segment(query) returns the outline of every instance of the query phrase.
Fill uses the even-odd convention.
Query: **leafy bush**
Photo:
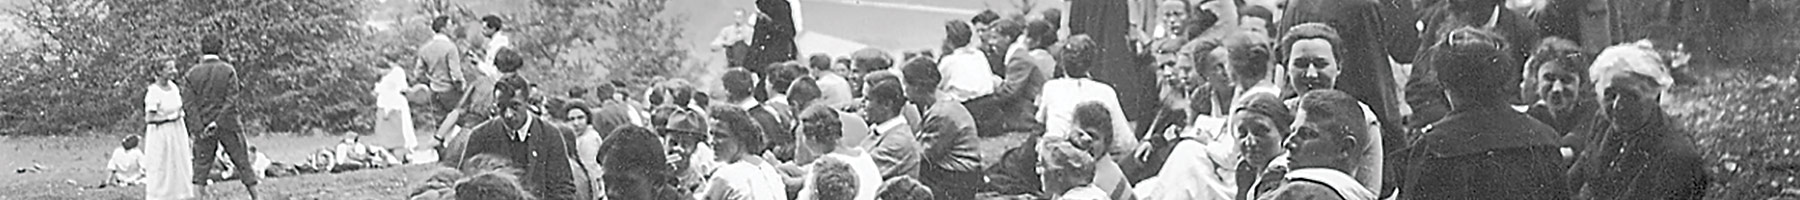
[[[377,76],[373,66],[392,64],[406,67],[413,59],[413,49],[431,36],[423,21],[431,16],[450,15],[463,23],[452,37],[472,48],[479,29],[472,12],[448,0],[430,0],[417,4],[419,13],[390,13],[396,16],[367,16],[373,1],[315,0],[244,1],[78,0],[30,0],[25,8],[10,13],[21,21],[23,38],[34,38],[38,42],[0,50],[0,82],[10,87],[0,88],[0,123],[0,135],[61,135],[88,132],[136,132],[141,130],[141,104],[150,66],[157,66],[167,58],[176,58],[185,68],[197,62],[196,42],[207,34],[218,34],[227,41],[226,59],[236,65],[247,88],[241,96],[245,122],[252,133],[272,132],[333,133],[368,130],[374,121],[373,97],[368,93]],[[533,0],[530,9],[499,13],[507,18],[515,47],[529,58],[525,75],[555,94],[570,88],[589,88],[612,79],[641,84],[665,75],[683,72],[687,53],[676,41],[681,38],[680,19],[664,12],[667,0],[621,1]],[[441,113],[415,108],[415,120],[426,127],[441,119]],[[392,17],[393,28],[364,23]]]
[[[244,118],[252,132],[366,129],[370,123],[360,119],[372,103],[368,90],[375,76],[367,69],[382,57],[376,46],[356,40],[366,34],[358,25],[360,1],[320,0],[246,1],[66,0],[32,0],[27,8],[15,12],[27,29],[44,40],[41,44],[8,55],[25,61],[7,63],[22,65],[5,72],[18,87],[0,88],[0,101],[19,102],[0,105],[6,125],[0,134],[57,135],[114,127],[118,130],[137,130],[144,87],[149,80],[147,67],[160,65],[160,58],[176,58],[185,68],[197,62],[197,41],[207,34],[216,34],[227,41],[224,57],[236,66],[246,87],[241,96]]]

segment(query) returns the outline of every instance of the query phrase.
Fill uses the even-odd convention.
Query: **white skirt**
[[[151,200],[174,199],[187,199],[194,198],[195,186],[192,182],[194,172],[192,142],[186,130],[185,122],[181,119],[170,123],[148,125],[144,142],[144,159],[142,160],[147,176],[145,191],[145,199]]]

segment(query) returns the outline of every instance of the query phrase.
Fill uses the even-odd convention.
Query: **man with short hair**
[[[1000,18],[989,23],[986,28],[978,31],[976,37],[983,37],[981,40],[986,42],[980,48],[986,56],[990,70],[996,76],[1003,77],[1007,76],[1006,71],[1007,62],[1010,57],[1012,44],[1021,33],[1024,27],[1023,19],[1010,17],[1008,18]]]
[[[1395,63],[1414,63],[1413,58],[1419,43],[1419,34],[1414,27],[1411,6],[1403,5],[1413,1],[1395,0],[1290,0],[1282,12],[1283,17],[1277,17],[1276,35],[1287,35],[1289,28],[1302,24],[1322,23],[1337,30],[1337,39],[1331,44],[1340,51],[1335,52],[1336,65],[1341,65],[1342,71],[1335,87],[1329,87],[1351,94],[1365,104],[1376,117],[1372,120],[1381,123],[1378,127],[1382,133],[1383,152],[1399,150],[1407,137],[1403,134],[1401,104],[1399,91],[1413,87],[1400,88],[1394,75],[1398,72],[1391,65]],[[1288,50],[1280,50],[1275,58],[1291,57]],[[1296,63],[1282,63],[1290,66]],[[1306,92],[1297,89],[1295,93]]]
[[[1291,156],[1289,160],[1292,171],[1285,173],[1286,182],[1260,199],[1321,199],[1372,200],[1378,194],[1350,174],[1355,170],[1361,168],[1367,160],[1360,158],[1359,154],[1381,148],[1368,140],[1379,140],[1361,135],[1359,130],[1367,130],[1362,107],[1358,101],[1348,94],[1333,89],[1311,90],[1300,97],[1300,104],[1296,112],[1297,119],[1291,127],[1294,133],[1283,142]]]
[[[1163,0],[1157,4],[1156,11],[1157,22],[1152,28],[1150,37],[1154,40],[1158,39],[1175,38],[1180,38],[1185,39],[1188,34],[1184,30],[1188,25],[1183,23],[1190,21],[1189,5],[1187,1],[1179,0]]]
[[[188,70],[182,81],[187,87],[183,91],[184,107],[190,135],[194,137],[194,183],[199,185],[201,195],[206,196],[205,188],[210,182],[207,176],[212,169],[203,166],[214,166],[218,148],[223,147],[238,174],[261,174],[252,170],[252,156],[248,151],[248,145],[243,135],[239,117],[242,112],[238,106],[243,85],[234,66],[221,58],[226,43],[218,36],[206,36],[200,43],[201,62]],[[252,199],[260,199],[255,187],[260,181],[258,176],[243,176],[239,178]]]
[[[509,35],[502,32],[504,26],[502,18],[496,15],[487,15],[480,18],[483,23],[483,36],[488,38],[483,46],[483,56],[481,62],[478,63],[477,68],[489,76],[498,76],[499,72],[494,65],[495,55],[500,49],[511,47],[511,41]]]
[[[1323,23],[1306,23],[1290,28],[1282,41],[1288,52],[1286,59],[1289,64],[1289,79],[1291,91],[1302,93],[1314,90],[1329,89],[1351,93],[1344,88],[1350,88],[1347,77],[1340,77],[1351,69],[1368,69],[1348,67],[1342,60],[1345,50],[1337,45],[1343,43],[1336,29]],[[1361,151],[1360,159],[1366,159],[1347,171],[1361,183],[1366,185],[1370,191],[1380,191],[1384,182],[1383,174],[1385,170],[1386,149],[1377,148],[1369,151]],[[1382,131],[1378,113],[1367,103],[1361,103],[1363,118],[1366,124],[1358,136],[1364,138],[1386,138],[1387,132]],[[1362,141],[1372,143],[1377,147],[1384,147],[1385,139],[1371,139]],[[1291,99],[1286,102],[1290,108],[1300,107],[1299,99]]]
[[[1241,5],[1239,12],[1242,16],[1239,17],[1239,27],[1248,32],[1262,35],[1265,37],[1274,37],[1273,33],[1275,32],[1276,23],[1273,12],[1270,8],[1259,5]]]
[[[909,107],[905,93],[902,88],[901,78],[889,71],[878,71],[867,76],[864,92],[866,106],[862,110],[868,122],[874,124],[871,128],[873,132],[869,144],[873,159],[882,172],[883,179],[909,175],[917,175],[922,149],[921,145],[913,133],[913,127],[902,113]]]
[[[501,109],[497,120],[481,123],[471,129],[465,155],[495,154],[524,165],[524,181],[528,191],[543,199],[583,199],[582,187],[578,186],[574,174],[580,169],[571,156],[575,148],[570,145],[574,139],[543,117],[544,107],[532,103],[537,102],[532,90],[533,85],[516,73],[524,66],[523,58],[511,49],[503,49],[496,54],[495,66],[502,76],[495,86],[498,101],[496,107]]]
[[[905,93],[909,101],[924,110],[922,119],[915,125],[919,139],[925,146],[919,173],[921,182],[934,190],[938,199],[973,199],[976,192],[985,182],[981,175],[985,166],[981,163],[977,145],[976,129],[972,115],[958,102],[939,97],[937,86],[942,82],[938,66],[927,58],[916,58],[909,61],[902,69]]]
[[[474,121],[461,119],[465,110],[459,109],[463,104],[462,100],[466,93],[464,82],[468,75],[465,71],[464,63],[461,56],[462,48],[449,37],[454,31],[455,22],[448,16],[437,16],[432,18],[429,25],[433,33],[430,39],[415,52],[416,76],[407,77],[417,77],[428,86],[432,97],[432,103],[438,112],[445,112],[444,117],[437,127],[437,137],[442,138],[448,143],[447,149],[463,149],[462,145],[465,138],[461,133],[464,127],[457,126],[459,121]],[[446,153],[441,155],[441,160],[453,165],[464,159],[460,153]]]

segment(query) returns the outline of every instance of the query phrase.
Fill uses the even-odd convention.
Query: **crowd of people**
[[[463,42],[451,38],[457,18],[430,18],[433,37],[420,47],[412,66],[385,65],[374,93],[381,109],[376,138],[393,137],[372,147],[352,145],[318,159],[377,165],[435,161],[443,166],[409,195],[409,199],[847,199],[862,200],[955,199],[1699,199],[1709,184],[1694,146],[1656,103],[1674,83],[1671,70],[1687,62],[1678,39],[1654,33],[1596,51],[1583,50],[1578,39],[1547,28],[1539,14],[1506,8],[1501,0],[1377,1],[1365,0],[1212,1],[1168,0],[1155,3],[1149,26],[1128,25],[1127,1],[1071,0],[1068,9],[989,11],[945,21],[942,48],[921,50],[864,50],[801,56],[794,44],[800,18],[794,1],[758,0],[756,11],[738,11],[742,21],[725,28],[713,44],[725,49],[727,65],[717,81],[724,94],[708,94],[696,80],[662,79],[642,86],[620,81],[551,95],[517,72],[532,68],[509,44],[501,16],[481,17],[482,40]],[[215,56],[221,50],[215,39],[201,45],[209,57],[186,73],[184,90],[174,90],[174,64],[162,69],[147,98],[149,132],[140,151],[134,139],[126,149],[157,155],[193,146],[195,166],[209,166],[220,146],[239,170],[253,167],[230,106],[237,82],[232,66]],[[149,183],[150,199],[179,198],[193,189],[182,177],[201,176],[206,168],[168,170],[183,163],[145,162],[150,175],[121,174],[119,180]],[[445,115],[432,139],[414,138],[412,106]],[[982,152],[984,138],[1023,134],[1025,142],[998,155]],[[352,157],[342,152],[369,152],[371,147],[394,155]],[[256,175],[239,179],[254,187]]]
[[[495,96],[467,121],[445,138],[443,177],[420,189],[414,199],[956,199],[1697,199],[1708,185],[1692,143],[1672,127],[1656,103],[1672,84],[1670,70],[1686,62],[1677,39],[1654,34],[1597,51],[1586,51],[1568,37],[1538,35],[1542,26],[1498,0],[1445,0],[1396,5],[1373,1],[1292,0],[1274,4],[1232,1],[1162,1],[1155,5],[1155,24],[1141,30],[1113,25],[1124,2],[1072,1],[1070,9],[991,11],[945,22],[942,48],[891,53],[883,48],[802,56],[794,47],[796,13],[791,2],[764,0],[711,43],[726,51],[727,66],[718,81],[724,94],[707,94],[693,80],[667,79],[640,86],[617,81],[594,88],[573,89],[565,95],[546,95],[529,81],[510,73],[527,68],[516,53],[501,47],[486,61],[499,69],[489,93],[480,77],[452,75],[457,69],[425,64],[431,82]],[[981,153],[983,137],[1023,134],[1028,140],[998,156]]]

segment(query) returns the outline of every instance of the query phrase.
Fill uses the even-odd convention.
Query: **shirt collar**
[[[755,101],[753,97],[748,99],[741,100],[731,103],[735,106],[742,109],[749,110],[753,108],[755,108],[761,105],[761,102]]]
[[[510,37],[504,32],[497,32],[492,36],[488,42],[490,46],[494,46],[496,47],[510,45]]]
[[[432,40],[440,40],[447,41],[451,40],[447,35],[440,33],[438,34],[434,34],[432,38]]]
[[[907,123],[903,116],[895,116],[895,117],[880,123],[875,126],[875,132],[879,134],[886,134],[890,130],[896,129],[903,125],[907,125]]]
[[[520,127],[515,130],[514,139],[521,141],[525,141],[531,134],[529,133],[535,121],[535,117],[525,117],[525,123]]]

